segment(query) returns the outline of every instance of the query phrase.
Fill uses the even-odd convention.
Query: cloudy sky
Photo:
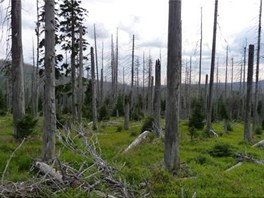
[[[83,5],[89,12],[86,22],[89,31],[88,40],[91,45],[94,45],[93,36],[93,25],[96,24],[98,44],[98,51],[101,52],[102,41],[105,46],[105,58],[104,65],[108,68],[110,61],[110,42],[111,34],[116,35],[116,29],[119,28],[120,73],[122,71],[122,67],[126,67],[126,74],[128,75],[131,62],[132,35],[135,34],[135,53],[141,63],[144,51],[147,57],[150,54],[153,60],[161,57],[162,66],[162,70],[165,75],[166,71],[167,36],[168,6],[168,0],[83,0]],[[235,73],[239,74],[241,59],[243,48],[246,43],[256,44],[259,7],[260,0],[219,0],[218,28],[217,37],[217,56],[219,61],[220,73],[224,74],[225,54],[226,45],[229,45],[229,58],[234,57],[235,69]],[[193,78],[194,83],[198,78],[198,66],[200,33],[201,7],[203,11],[203,55],[203,74],[209,73],[213,24],[214,0],[182,0],[183,42],[183,66],[189,63],[189,57],[192,56]],[[23,30],[24,58],[26,62],[32,62],[32,39],[34,39],[34,32],[36,17],[35,0],[22,0]],[[5,53],[4,43],[6,37],[5,30],[1,32],[0,40],[1,44],[0,52],[0,56],[3,57]],[[5,0],[0,6],[0,20],[2,21],[5,15],[5,9],[10,0]],[[240,79],[237,74],[237,80]]]

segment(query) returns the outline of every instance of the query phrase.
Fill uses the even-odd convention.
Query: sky
[[[157,58],[161,58],[162,72],[164,77],[166,73],[168,16],[169,0],[82,0],[83,7],[87,9],[89,13],[87,18],[85,24],[89,31],[87,38],[91,46],[94,46],[93,33],[93,26],[96,25],[97,40],[98,46],[98,55],[102,50],[102,41],[104,44],[104,67],[109,68],[110,64],[110,45],[111,33],[115,38],[118,27],[120,60],[119,73],[125,68],[125,74],[128,80],[131,66],[132,35],[135,34],[135,54],[139,59],[142,64],[143,51],[146,57],[151,56],[154,62]],[[218,15],[217,50],[216,54],[219,65],[220,81],[225,73],[225,55],[226,46],[229,45],[229,66],[231,63],[231,58],[234,58],[236,80],[239,81],[240,67],[243,49],[246,44],[257,44],[257,31],[260,0],[219,0]],[[213,28],[214,4],[215,0],[182,0],[182,36],[183,68],[190,63],[190,56],[192,56],[192,77],[194,84],[198,79],[199,44],[201,27],[201,7],[203,14],[203,50],[202,75],[209,74]],[[36,17],[36,2],[33,0],[22,0],[23,43],[24,57],[25,62],[32,63],[32,40],[35,40],[34,32]],[[9,0],[5,0],[0,5],[0,25],[4,26],[0,36],[0,58],[4,57],[6,53],[6,24],[1,23],[4,18]],[[102,65],[101,60],[99,55],[99,65]],[[166,82],[166,76],[162,79]],[[120,75],[119,81],[122,80]]]

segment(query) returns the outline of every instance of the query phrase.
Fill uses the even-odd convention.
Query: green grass
[[[259,160],[264,160],[264,150],[257,148],[253,148],[247,143],[243,141],[243,123],[231,123],[233,130],[227,134],[224,133],[223,122],[214,123],[213,127],[217,133],[221,135],[219,138],[207,138],[202,135],[202,131],[199,131],[200,136],[191,141],[188,131],[188,125],[186,121],[182,121],[180,127],[180,151],[181,169],[178,175],[174,176],[164,170],[163,161],[164,143],[162,139],[149,138],[144,143],[124,154],[122,152],[135,138],[139,133],[143,122],[131,122],[129,130],[125,130],[120,126],[123,126],[123,118],[116,119],[112,118],[109,122],[104,122],[100,123],[98,131],[98,139],[101,148],[102,156],[108,163],[118,168],[117,176],[125,179],[128,183],[137,188],[140,183],[146,182],[152,197],[180,197],[183,190],[185,197],[191,197],[195,191],[198,197],[263,197],[264,193],[264,167],[250,163],[243,163],[243,165],[229,172],[224,171],[238,162],[232,156],[218,157],[214,157],[210,151],[220,144],[231,145],[232,153],[238,152],[247,154]],[[33,159],[41,157],[41,118],[36,132],[32,137],[28,138],[24,144],[15,154],[8,168],[5,178],[6,181],[23,181],[30,177],[35,173],[29,172]],[[10,116],[0,117],[0,173],[1,175],[11,154],[20,143],[14,140],[12,134],[12,120]],[[67,150],[60,143],[56,143],[56,152],[60,154],[60,159],[77,167],[83,162],[83,158]],[[58,195],[58,197],[65,197],[69,195],[84,195],[81,191],[77,193],[74,189],[69,189],[66,195]],[[257,141],[264,139],[263,135],[254,136],[254,140]],[[164,128],[164,120],[162,124]]]

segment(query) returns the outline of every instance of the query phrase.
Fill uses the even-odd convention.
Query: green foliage
[[[99,121],[106,121],[110,119],[110,115],[107,107],[105,106],[107,105],[103,105],[100,109],[99,114],[99,118],[98,116]]]
[[[116,132],[121,132],[123,130],[123,126],[119,125],[120,126],[117,126]]]
[[[150,131],[152,131],[153,127],[154,118],[152,117],[149,117],[145,118],[145,119],[141,128],[141,133],[147,130]]]
[[[202,107],[203,103],[201,99],[194,99],[192,102],[192,112],[191,116],[189,120],[189,128],[202,129],[203,129],[205,122],[204,124],[204,119],[205,117],[203,113]]]
[[[218,106],[220,119],[226,119],[228,120],[229,118],[227,110],[226,104],[221,96],[218,102]]]
[[[23,118],[18,121],[17,126],[18,134],[17,132],[18,136],[19,137],[15,137],[19,139],[26,137],[27,137],[33,133],[38,121],[33,115],[27,114],[23,117]]]
[[[255,132],[257,135],[261,135],[263,132],[261,127],[259,125],[257,128],[256,126]]]
[[[189,134],[191,138],[191,140],[192,142],[194,138],[197,137],[198,137],[199,134],[197,129],[193,127],[189,127]]]
[[[69,115],[65,114],[57,113],[56,116],[57,121],[56,122],[56,127],[59,128],[63,128],[63,125],[64,127],[69,119]]]
[[[0,90],[0,116],[5,116],[7,111],[7,106],[5,98],[3,93],[1,89]]]
[[[229,157],[233,155],[234,153],[234,149],[231,145],[226,143],[221,142],[216,144],[215,144],[212,149],[209,150],[209,154],[214,157]]]

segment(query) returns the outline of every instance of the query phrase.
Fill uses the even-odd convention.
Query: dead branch
[[[145,139],[147,139],[145,138],[151,134],[151,132],[147,131],[145,131],[139,135],[123,152],[124,153],[126,153],[130,150],[135,147],[139,144]]]
[[[238,162],[238,163],[224,171],[227,172],[228,172],[242,165],[244,163],[242,162]]]
[[[264,166],[264,161],[255,159],[255,158],[245,155],[238,153],[236,154],[235,155],[235,156],[239,162],[241,162],[245,161],[253,163]]]
[[[252,147],[260,147],[264,148],[264,140],[261,140],[261,141],[253,145]]]
[[[4,178],[6,173],[11,160],[13,157],[15,153],[24,143],[26,139],[25,137],[16,149],[15,149],[7,161],[5,168],[2,174],[1,183],[3,186]]]

